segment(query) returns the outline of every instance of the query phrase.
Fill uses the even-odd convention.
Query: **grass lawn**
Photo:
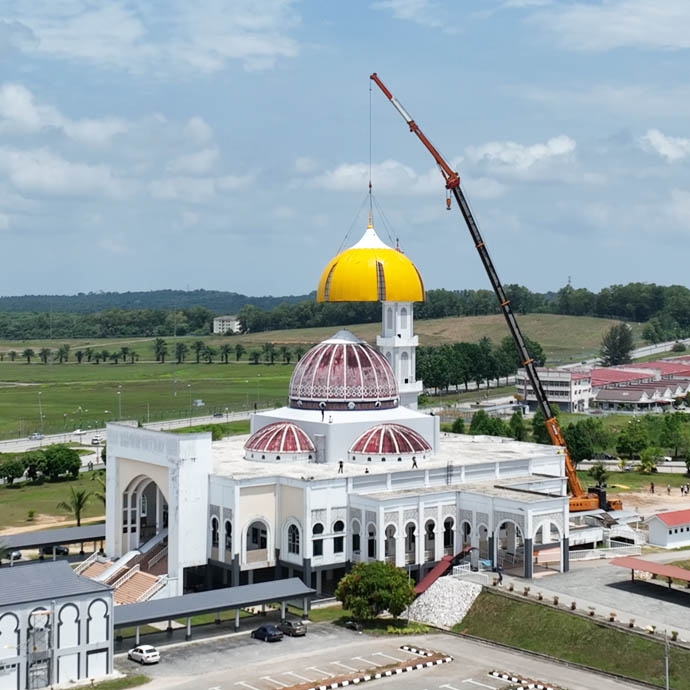
[[[619,493],[645,491],[649,491],[650,483],[654,481],[656,493],[663,493],[667,485],[671,485],[672,489],[678,490],[681,485],[689,482],[686,474],[667,473],[659,472],[651,474],[644,474],[634,471],[625,473],[613,472],[609,475],[607,486],[608,493]],[[578,471],[578,476],[583,487],[594,484],[592,477],[585,471]]]
[[[100,690],[122,690],[143,685],[150,682],[151,678],[141,674],[134,675],[129,675],[121,678],[105,681],[88,686],[96,688]]]
[[[664,681],[664,641],[618,630],[576,615],[537,604],[519,601],[485,590],[475,601],[468,615],[454,630],[569,661],[579,663],[607,672],[615,673],[663,687]],[[690,665],[690,651],[671,646],[670,655],[671,686],[676,690],[690,690],[690,676],[686,672]]]
[[[31,521],[27,520],[29,510],[35,511],[36,530],[41,529],[40,516],[55,516],[58,520],[61,516],[68,520],[73,519],[66,511],[57,510],[57,504],[69,499],[70,487],[77,489],[84,489],[89,492],[102,490],[100,485],[91,479],[93,473],[87,472],[81,474],[77,480],[66,480],[54,483],[32,484],[25,482],[9,487],[0,484],[0,528],[32,525]],[[97,498],[91,497],[82,518],[104,517],[104,506]]]

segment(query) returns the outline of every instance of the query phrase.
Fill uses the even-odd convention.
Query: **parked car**
[[[56,555],[61,556],[65,556],[69,555],[69,548],[63,545],[56,545],[55,547],[51,546],[46,546],[42,547],[41,552],[43,555],[52,556],[53,554],[53,548]]]
[[[305,636],[307,632],[307,626],[300,621],[292,620],[287,620],[279,624],[278,628],[286,635],[295,637],[300,636]]]
[[[128,659],[135,661],[141,664],[152,664],[160,662],[160,655],[158,650],[154,647],[150,645],[141,645],[128,651]]]
[[[44,437],[43,433],[35,432],[29,435],[29,440],[42,440]]]
[[[91,445],[94,446],[99,446],[102,442],[102,437],[98,436],[94,436],[91,440]]]
[[[269,642],[275,642],[283,640],[283,632],[276,626],[272,624],[265,624],[251,632],[251,637]]]

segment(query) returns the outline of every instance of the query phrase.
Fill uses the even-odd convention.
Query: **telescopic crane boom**
[[[618,501],[607,501],[606,493],[600,489],[590,489],[586,492],[581,485],[557,420],[551,410],[546,393],[539,377],[535,363],[529,355],[523,336],[497,273],[460,185],[459,173],[452,169],[400,103],[385,86],[375,72],[370,76],[406,122],[411,132],[415,134],[433,157],[445,181],[446,188],[455,199],[464,219],[497,298],[537,401],[538,407],[543,416],[546,428],[552,443],[562,448],[565,459],[565,467],[570,495],[570,510],[574,512],[602,508],[608,510],[619,510],[623,505]],[[448,208],[452,203],[448,197]]]

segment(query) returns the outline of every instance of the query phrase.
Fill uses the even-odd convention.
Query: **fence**
[[[581,550],[569,551],[569,562],[583,560],[603,559],[624,556],[636,556],[641,555],[641,546],[625,544],[626,545],[613,546],[608,548]]]

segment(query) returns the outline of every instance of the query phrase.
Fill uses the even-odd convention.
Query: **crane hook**
[[[450,211],[451,209],[451,201],[450,192],[448,191],[446,191],[446,210]]]

